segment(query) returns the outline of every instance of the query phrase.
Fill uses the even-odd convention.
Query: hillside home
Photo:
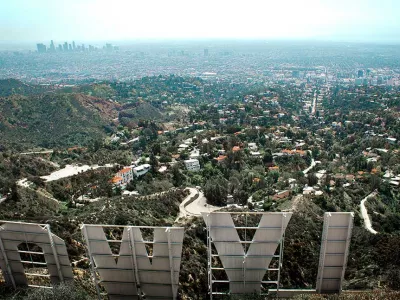
[[[188,171],[199,171],[200,169],[200,165],[198,159],[188,159],[190,160],[185,160],[184,162],[186,167]]]
[[[133,179],[133,175],[132,168],[130,167],[126,167],[124,168],[118,172],[116,174],[111,180],[111,183],[117,186],[119,186],[123,188],[125,188],[128,183]]]
[[[116,174],[116,177],[118,177],[122,178],[122,185],[125,185],[133,179],[133,175],[132,168],[130,167],[125,167]]]
[[[219,163],[223,161],[227,158],[227,156],[221,155],[220,154],[217,158],[213,158]]]
[[[151,164],[144,164],[133,168],[133,172],[136,176],[137,177],[141,176],[145,174],[149,171],[151,166],[149,165]]]
[[[290,196],[290,192],[289,190],[286,190],[279,192],[276,194],[272,196],[272,200],[275,201],[287,198]]]
[[[255,144],[257,143],[248,143],[248,148],[253,151],[257,151],[258,149],[257,145]]]

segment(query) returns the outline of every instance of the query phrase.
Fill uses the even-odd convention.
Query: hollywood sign
[[[290,296],[296,293],[341,293],[353,224],[353,213],[325,213],[316,286],[316,290],[288,290],[280,288],[280,273],[282,266],[285,230],[293,213],[258,213],[244,212],[238,213],[215,212],[203,214],[207,230],[208,268],[208,283],[210,298],[222,294],[264,293],[277,294],[281,297]],[[176,299],[178,294],[179,276],[184,231],[184,227],[166,227],[95,225],[84,224],[81,228],[90,262],[92,276],[99,298],[106,293],[110,299],[156,299]],[[65,243],[62,239],[51,233],[50,226],[41,224],[5,221],[0,223],[0,265],[6,284],[13,286],[26,286],[50,288],[55,284],[73,280],[73,274]],[[236,226],[238,218],[247,220]]]

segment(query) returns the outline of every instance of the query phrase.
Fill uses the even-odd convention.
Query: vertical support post
[[[64,278],[59,261],[57,251],[56,246],[54,242],[50,227],[50,225],[46,225],[45,227],[47,231],[54,258],[56,265],[59,277],[59,281],[62,282],[64,282]]]
[[[8,270],[5,270],[6,278],[10,279],[10,280],[12,284],[14,289],[16,289],[16,285],[11,268],[9,264],[9,263],[4,246],[0,235],[0,249],[2,253],[5,262],[6,268]],[[0,228],[2,228],[1,226]]]
[[[207,237],[208,257],[208,280],[209,290],[210,300],[212,300],[213,296],[213,291],[212,272],[212,244],[210,230],[210,220],[209,218],[210,214],[207,214],[207,225],[206,223],[207,229]]]
[[[246,243],[247,241],[247,236],[248,218],[248,212],[246,212],[245,217],[245,222],[244,237],[245,244],[241,245],[242,247],[244,246],[245,253],[244,254],[242,266],[243,268],[242,272],[243,276],[243,287],[245,290],[246,286],[246,263],[247,251],[250,246]],[[231,219],[232,217],[232,213],[231,215]],[[235,230],[237,231],[236,227]]]
[[[342,290],[342,286],[344,278],[346,268],[347,264],[349,251],[351,236],[352,235],[353,221],[354,214],[353,212],[349,214],[348,235],[347,233],[346,246],[344,256],[343,268],[342,271],[340,283],[339,292],[339,294]]]
[[[139,273],[138,275],[137,259],[136,254],[135,243],[132,226],[131,225],[128,229],[129,244],[131,251],[131,256],[132,265],[134,273],[134,279],[135,277],[137,292],[138,290],[139,299],[142,299],[142,295],[141,291]]]
[[[280,249],[278,266],[277,285],[277,298],[279,298],[280,280],[281,270],[283,263],[283,251],[285,234],[284,225],[285,222],[284,221],[286,217],[286,213],[285,212],[281,218],[281,237],[279,245],[279,249]]]
[[[95,268],[95,266],[93,258],[91,254],[90,245],[90,241],[88,236],[87,231],[86,225],[83,225],[81,229],[82,229],[83,234],[86,241],[86,246],[87,244],[86,250],[88,256],[90,260],[90,263],[92,276],[94,280],[95,286],[99,300],[101,299],[101,295],[99,287],[96,273]]]
[[[326,249],[327,239],[328,232],[331,214],[332,213],[326,213],[324,219],[324,224],[322,238],[322,242],[321,246],[318,271],[317,280],[317,285],[316,287],[317,293],[321,293],[321,289],[323,276],[325,260]]]
[[[175,290],[176,283],[174,279],[174,273],[173,256],[171,242],[171,228],[168,228],[166,229],[168,241],[169,259],[170,268],[171,282],[173,299],[176,300],[177,297],[176,292],[176,288]]]

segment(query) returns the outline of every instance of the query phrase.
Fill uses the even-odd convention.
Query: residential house
[[[286,190],[279,192],[276,194],[272,196],[272,200],[275,201],[287,198],[290,196],[290,192],[289,190]]]
[[[133,172],[131,167],[124,167],[123,169],[116,173],[116,174],[111,180],[111,182],[115,185],[125,188],[128,183],[133,179]]]
[[[220,155],[216,158],[213,158],[219,163],[223,161],[228,157],[224,155]]]
[[[145,174],[149,171],[151,167],[150,164],[144,164],[133,168],[133,172],[136,176],[137,177],[141,176]]]
[[[186,167],[188,171],[198,171],[200,170],[200,166],[199,161],[198,159],[188,159],[190,160],[185,160],[184,162]]]

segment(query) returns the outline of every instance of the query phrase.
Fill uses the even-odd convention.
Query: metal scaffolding
[[[292,213],[263,213],[247,212],[233,213],[216,212],[212,213],[203,213],[203,217],[206,223],[207,229],[208,269],[208,280],[209,294],[211,299],[216,295],[251,293],[257,293],[262,294],[262,285],[269,284],[276,285],[276,291],[279,292],[280,272],[282,265],[285,230],[290,219]],[[244,216],[245,221],[245,226],[235,226],[231,215],[239,215]],[[248,216],[262,216],[258,226],[248,226]],[[214,284],[229,283],[229,291],[218,291],[214,290]],[[275,272],[276,276],[276,280],[265,280],[263,279],[266,272]],[[218,278],[218,274],[212,271],[225,271],[229,280]],[[247,232],[251,230],[256,231],[251,241],[247,239]],[[218,259],[222,262],[222,267],[216,267],[212,261]],[[270,264],[272,259],[278,260],[278,265],[270,268]],[[244,240],[240,239],[237,230],[244,230]],[[217,249],[214,254],[213,248]]]

